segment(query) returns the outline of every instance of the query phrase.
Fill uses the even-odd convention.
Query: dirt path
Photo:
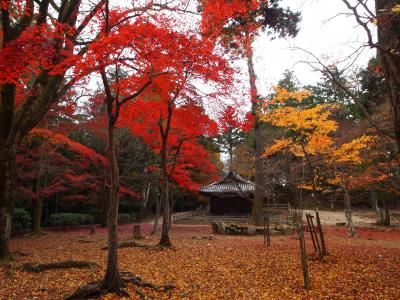
[[[370,226],[375,225],[376,221],[376,214],[372,211],[353,211],[353,221],[355,225],[360,227],[365,226]],[[320,211],[321,220],[324,225],[336,225],[336,223],[345,223],[346,221],[345,215],[344,211]],[[392,223],[395,225],[399,225],[397,216],[400,216],[400,211],[391,211],[392,219]],[[312,213],[315,211],[309,210],[304,211],[308,213]]]
[[[320,210],[320,215],[322,224],[327,225],[336,225],[336,223],[344,223],[346,222],[345,213],[343,212],[321,211]],[[366,217],[361,217],[353,214],[353,222],[354,222],[356,226],[365,225],[371,225],[376,222],[374,221],[376,220]],[[305,213],[314,213],[314,211],[310,210],[306,210]]]

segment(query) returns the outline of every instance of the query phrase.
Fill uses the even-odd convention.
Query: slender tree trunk
[[[159,220],[161,212],[161,208],[162,196],[160,192],[159,194],[156,201],[156,207],[154,223],[152,232],[151,234],[153,235],[158,234],[159,230]]]
[[[100,200],[100,223],[101,227],[106,227],[107,225],[107,218],[109,207],[110,200],[109,189],[108,190],[106,179],[104,181],[104,185],[100,197],[99,202]]]
[[[41,226],[41,220],[43,203],[42,199],[40,197],[33,201],[33,234],[38,235],[39,235],[42,233]]]
[[[370,196],[371,204],[372,208],[376,211],[377,214],[379,214],[379,207],[377,193],[374,191],[370,191]]]
[[[163,209],[163,222],[162,227],[161,238],[159,244],[160,245],[166,247],[172,246],[171,245],[171,241],[170,243],[169,235],[171,216],[171,211],[169,184],[168,178],[165,178],[166,181],[163,183],[163,187],[164,191],[162,193],[164,196],[162,201]]]
[[[274,179],[272,179],[273,183],[272,181],[272,201],[275,205],[276,203],[276,198],[275,187],[275,183]]]
[[[33,234],[38,235],[44,234],[43,233],[41,223],[43,207],[43,200],[40,196],[34,201],[33,214],[34,218],[33,219]],[[48,179],[48,174],[46,171],[43,185],[43,189],[47,187]],[[39,187],[39,180],[38,182],[38,189]],[[48,204],[48,199],[47,202]]]
[[[330,207],[331,211],[335,211],[335,209],[334,200],[331,200],[330,203]]]
[[[320,216],[318,207],[316,207],[316,220],[320,237],[321,244],[321,248],[322,252],[321,251],[322,256],[328,255],[327,254],[327,249],[325,240],[325,236],[324,235],[322,226]]]
[[[229,145],[229,171],[233,171],[233,146],[231,142]]]
[[[174,101],[169,101],[167,107],[168,113],[164,128],[161,122],[159,126],[160,132],[162,139],[162,145],[160,153],[161,184],[162,205],[163,209],[163,222],[162,227],[161,238],[159,244],[161,246],[168,247],[172,245],[169,238],[169,234],[171,219],[171,208],[169,180],[168,168],[167,163],[167,148],[168,138],[171,124],[173,109],[175,104]]]
[[[112,102],[108,98],[107,105],[107,127],[108,149],[107,151],[109,163],[110,188],[109,193],[109,201],[108,220],[107,224],[108,228],[108,247],[107,266],[104,281],[104,286],[107,291],[114,292],[120,292],[124,286],[119,270],[118,257],[118,244],[117,223],[119,200],[119,174],[115,152],[114,129],[114,123],[112,120]]]
[[[56,195],[55,206],[55,212],[57,215],[58,211],[59,197],[59,193],[58,191]]]
[[[310,287],[309,269],[308,268],[306,248],[305,241],[302,218],[303,218],[303,210],[302,208],[304,203],[302,199],[301,194],[299,194],[296,186],[292,169],[289,162],[288,166],[290,185],[291,186],[295,211],[295,221],[294,219],[296,225],[299,242],[300,250],[300,257],[302,268],[304,287],[305,289],[309,289]]]
[[[342,190],[344,194],[345,212],[346,218],[350,236],[355,236],[357,235],[354,224],[353,225],[352,214],[351,202],[347,187],[346,186],[343,182],[341,185]]]
[[[379,212],[378,217],[379,215],[378,225],[384,225],[385,223],[385,218],[383,209],[380,206],[379,208]]]
[[[382,199],[382,201],[384,212],[385,218],[384,216],[384,221],[383,225],[386,226],[391,226],[391,222],[389,209],[387,203],[388,202],[384,199]]]
[[[34,192],[37,196],[37,200],[33,200],[33,225],[32,230],[34,235],[38,235],[42,234],[41,224],[42,212],[43,204],[43,200],[40,196],[40,183],[42,175],[42,172],[45,167],[44,156],[43,149],[40,157],[38,173],[36,182],[34,184]],[[47,184],[47,179],[46,177],[45,181],[46,181],[43,185],[43,188],[45,188]]]
[[[253,51],[251,43],[251,39],[249,36],[246,46],[246,53],[247,63],[249,78],[249,82],[251,98],[251,103],[252,113],[254,117],[254,125],[255,147],[255,160],[256,158],[255,167],[255,192],[252,210],[252,216],[254,224],[262,224],[262,214],[264,193],[263,189],[264,183],[264,177],[263,162],[262,155],[264,150],[263,145],[261,127],[261,122],[258,114],[259,106],[258,94],[257,90],[256,81],[256,76],[254,68],[253,55]]]
[[[150,182],[147,182],[143,191],[143,201],[141,204],[139,212],[137,218],[135,226],[134,224],[133,234],[133,238],[136,239],[142,239],[143,237],[141,233],[141,223],[143,222],[144,216],[148,201],[149,197],[150,187]],[[147,173],[147,168],[145,168],[145,173]]]
[[[371,191],[370,193],[371,197],[371,203],[373,207],[376,211],[378,219],[377,222],[378,225],[384,225],[384,227],[386,223],[386,219],[384,213],[384,208],[382,209],[379,204],[379,200],[375,191]],[[382,204],[384,202],[383,198],[382,200]]]
[[[311,177],[312,183],[312,197],[314,200],[315,210],[316,212],[317,224],[319,228],[319,231],[321,243],[322,253],[321,251],[322,256],[326,255],[327,254],[326,245],[321,223],[320,220],[319,211],[319,207],[320,201],[317,194],[317,189],[316,185],[315,172],[314,168],[312,164],[309,156],[303,144],[301,142],[301,146],[307,162]]]
[[[378,43],[379,45],[378,52],[382,61],[383,71],[386,85],[388,89],[390,102],[393,111],[394,125],[398,147],[400,150],[400,18],[397,16],[382,17],[382,20],[378,18]],[[391,12],[393,7],[400,4],[400,0],[376,0],[376,11],[377,15],[387,14],[387,12]]]
[[[303,212],[301,211],[299,212],[295,212],[297,213],[296,218],[296,223],[298,236],[300,247],[300,257],[302,266],[303,276],[304,288],[309,290],[310,286],[309,272],[308,268],[307,257],[305,241],[304,232],[302,225],[302,218]]]

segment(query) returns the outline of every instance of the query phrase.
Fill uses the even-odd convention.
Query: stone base
[[[234,235],[247,235],[251,236],[258,235],[264,235],[264,227],[257,227],[253,225],[245,224],[239,224],[219,222],[213,222],[212,225],[213,232],[217,234]],[[294,232],[294,228],[290,226],[285,224],[277,225],[270,226],[270,236],[279,235],[290,235]]]

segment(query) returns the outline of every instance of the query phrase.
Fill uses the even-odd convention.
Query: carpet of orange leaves
[[[363,230],[361,236],[356,238],[346,237],[342,229],[326,228],[329,255],[321,261],[310,259],[309,264],[312,286],[308,292],[302,288],[302,276],[298,252],[298,241],[294,235],[289,237],[273,237],[270,249],[263,247],[262,237],[214,236],[214,240],[196,240],[191,237],[211,234],[209,226],[173,226],[171,237],[177,249],[171,250],[163,250],[136,248],[128,248],[120,249],[120,270],[130,271],[142,277],[143,280],[158,283],[173,283],[178,286],[173,290],[166,292],[144,291],[157,299],[400,299],[400,230],[385,231]],[[106,243],[106,231],[98,228],[96,236],[89,236],[88,229],[50,232],[40,237],[21,236],[12,239],[12,251],[24,251],[28,256],[18,256],[12,265],[0,265],[0,299],[61,299],[81,285],[102,278],[105,262],[105,251],[100,250]],[[51,262],[69,259],[94,261],[100,266],[89,269],[52,270],[39,273],[26,273],[20,266],[26,262]],[[119,228],[121,240],[129,239],[131,235],[132,225],[124,225]],[[133,287],[127,287],[133,300],[137,297]],[[155,237],[143,241],[149,244],[156,243]],[[106,295],[104,299],[117,299],[112,295]],[[150,225],[145,225],[144,231],[150,232]],[[307,248],[311,253],[311,243]]]

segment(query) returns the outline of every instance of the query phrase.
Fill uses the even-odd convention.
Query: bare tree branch
[[[395,140],[395,136],[391,133],[381,128],[373,119],[368,110],[364,104],[357,95],[352,92],[350,88],[349,88],[338,79],[329,67],[322,62],[316,55],[309,51],[299,47],[295,47],[294,49],[300,50],[306,53],[314,58],[316,62],[303,61],[307,64],[314,70],[318,71],[328,76],[328,78],[346,94],[350,98],[360,107],[364,115],[367,120],[377,131],[377,132],[394,140]],[[319,69],[316,65],[320,65]]]

